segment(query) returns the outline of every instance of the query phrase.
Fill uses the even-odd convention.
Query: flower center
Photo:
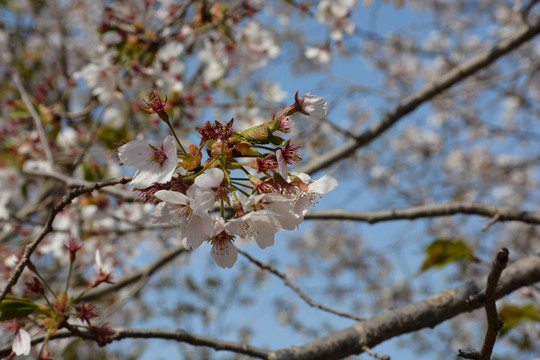
[[[162,165],[168,158],[166,153],[163,148],[158,148],[154,146],[149,144],[150,149],[151,147],[152,153],[150,157],[150,161],[154,164],[157,164]]]
[[[189,204],[186,205],[181,207],[176,211],[177,222],[181,225],[182,229],[189,225],[192,219],[193,215],[193,211]]]

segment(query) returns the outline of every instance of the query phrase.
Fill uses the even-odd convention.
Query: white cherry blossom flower
[[[331,191],[335,188],[338,184],[337,180],[329,174],[324,175],[324,176],[317,180],[310,182],[310,177],[306,174],[301,173],[296,175],[305,183],[308,183],[308,191],[302,192],[296,200],[295,206],[295,210],[296,214],[303,217],[307,211],[308,207],[316,204],[317,198],[321,195]]]
[[[283,228],[272,212],[268,210],[259,210],[250,212],[240,217],[231,219],[229,221],[229,229],[241,238],[245,240],[255,240],[259,247],[263,249],[274,244],[274,239],[275,233]]]
[[[294,230],[298,224],[299,225],[302,220],[302,218],[298,216],[294,209],[293,199],[290,198],[278,193],[266,193],[264,194],[256,195],[249,197],[245,205],[245,209],[256,211],[265,210],[269,211],[268,216],[273,217],[281,227],[280,229]]]
[[[163,201],[157,205],[151,216],[153,223],[160,223],[179,224],[181,227],[181,240],[184,246],[188,249],[193,249],[199,247],[202,242],[213,236],[214,232],[213,222],[208,213],[214,204],[215,196],[214,192],[204,188],[200,188],[196,185],[192,185],[188,190],[187,195],[175,191],[161,190],[155,193],[156,197]]]
[[[223,268],[231,268],[236,262],[238,255],[238,251],[232,242],[234,236],[227,232],[226,230],[230,223],[226,222],[222,217],[216,217],[214,224],[214,236],[210,240],[212,243],[211,255],[217,265]]]
[[[15,338],[12,345],[12,350],[17,356],[24,355],[29,355],[31,348],[31,340],[30,336],[27,331],[21,328],[21,325],[15,320],[10,320],[0,324],[0,329],[4,332],[14,334]]]
[[[321,0],[318,5],[316,16],[317,21],[326,23],[330,30],[330,35],[333,40],[337,41],[341,41],[344,33],[351,34],[354,32],[355,25],[351,19],[350,12],[352,8],[356,6],[357,0]]]
[[[31,346],[31,338],[28,332],[21,328],[17,331],[15,339],[12,346],[12,350],[17,356],[22,355],[28,355],[30,354]]]
[[[325,117],[327,113],[327,99],[307,93],[301,97],[300,102],[302,105],[302,112],[307,114],[315,119],[321,119]]]
[[[331,61],[331,55],[328,46],[306,46],[304,51],[304,55],[309,59],[311,59],[323,65],[328,65]]]
[[[146,188],[150,186],[154,183],[165,183],[171,179],[178,162],[176,147],[174,137],[170,135],[165,138],[160,148],[153,146],[142,140],[134,140],[122,146],[118,149],[118,154],[121,161],[126,165],[137,168],[137,170],[130,184],[137,188]]]

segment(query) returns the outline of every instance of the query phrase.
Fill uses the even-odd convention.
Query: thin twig
[[[285,274],[281,273],[273,267],[258,260],[254,258],[242,250],[238,249],[238,252],[248,259],[251,262],[261,269],[269,272],[275,275],[281,279],[284,283],[284,284],[290,288],[300,296],[308,305],[339,316],[359,321],[365,320],[365,318],[350,314],[338,311],[327,307],[313,300],[308,296],[288,279]]]
[[[29,111],[35,123],[47,160],[51,167],[51,169],[55,167],[54,159],[44,130],[42,121],[31,102],[30,101],[22,83],[17,73],[12,74],[12,78],[21,96],[22,100]]]
[[[63,196],[60,202],[51,209],[49,215],[42,231],[30,244],[26,246],[24,253],[17,265],[11,273],[6,285],[0,294],[0,303],[10,291],[12,287],[16,284],[24,269],[27,265],[33,252],[44,238],[48,234],[53,230],[52,224],[57,214],[62,211],[65,207],[69,206],[74,199],[82,195],[90,193],[95,190],[99,190],[103,188],[119,184],[125,184],[131,180],[131,177],[123,177],[93,184],[89,186],[81,186],[71,190]]]
[[[68,186],[92,186],[93,183],[85,180],[79,179],[62,174],[58,172],[40,170],[25,169],[23,172],[24,174],[29,175],[45,177],[55,179],[64,183]],[[125,190],[117,188],[103,188],[103,191],[110,194],[121,198],[128,201],[135,201],[136,196],[132,192]],[[124,177],[120,179],[127,179]],[[130,176],[128,182],[129,182],[131,178]]]
[[[175,259],[180,255],[186,253],[186,249],[182,246],[178,246],[165,253],[151,263],[140,270],[132,273],[129,275],[114,281],[114,284],[106,285],[102,285],[98,288],[91,290],[79,299],[78,302],[92,301],[111,293],[116,292],[125,287],[138,282],[143,278],[151,276],[161,268]]]
[[[390,357],[388,356],[378,354],[368,347],[364,345],[362,348],[363,351],[373,357],[377,359],[384,360],[390,360]]]
[[[489,360],[498,334],[503,325],[501,320],[498,316],[496,305],[496,289],[503,270],[506,268],[509,258],[509,252],[506,248],[502,248],[497,254],[493,262],[491,270],[488,276],[485,290],[476,296],[485,301],[485,309],[488,326],[481,351],[465,351],[459,350],[458,355],[464,358],[478,360]],[[467,303],[471,303],[470,298]]]

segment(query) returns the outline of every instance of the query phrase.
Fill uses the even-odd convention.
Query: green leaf
[[[500,332],[501,335],[504,335],[507,331],[516,326],[523,321],[527,320],[540,322],[540,318],[537,311],[536,307],[532,304],[522,306],[508,305],[503,305],[499,312],[499,316],[503,322],[504,325]]]
[[[439,239],[435,239],[426,249],[426,257],[421,267],[421,273],[433,267],[439,268],[456,261],[461,260],[474,260],[473,249],[468,246],[464,241],[460,239],[457,240],[441,238]]]
[[[11,320],[15,318],[18,319],[26,317],[36,311],[40,311],[40,306],[29,299],[7,296],[0,304],[0,321],[6,321]]]

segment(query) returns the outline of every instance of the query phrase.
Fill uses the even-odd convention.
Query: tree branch
[[[273,352],[269,358],[273,360],[293,359],[298,360],[322,360],[341,359],[350,355],[362,353],[363,345],[372,348],[388,339],[428,327],[433,327],[460,314],[469,312],[482,306],[481,302],[474,302],[466,303],[469,296],[483,290],[485,283],[485,278],[467,282],[455,289],[450,289],[429,297],[421,301],[398,308],[386,310],[376,316],[345,329],[317,339],[300,347],[291,347]],[[528,286],[540,281],[540,255],[522,258],[507,269],[501,277],[494,297],[498,299],[524,286]]]
[[[164,339],[191,344],[191,345],[209,347],[218,350],[224,350],[247,355],[255,358],[268,359],[271,351],[251,346],[247,344],[229,341],[225,341],[204,336],[192,334],[180,329],[173,330],[153,329],[140,329],[116,328],[110,340],[111,342],[132,338],[155,339]],[[49,337],[49,340],[74,337],[81,337],[88,340],[99,342],[95,334],[85,331],[79,330],[69,325],[72,330],[61,330],[56,334]],[[0,349],[0,356],[8,356],[11,352],[11,345]],[[38,344],[46,340],[44,336],[32,340],[32,345]]]
[[[513,209],[508,207],[499,206],[470,202],[462,203],[445,203],[379,211],[365,212],[341,210],[342,209],[310,211],[305,215],[305,219],[344,220],[362,221],[372,224],[384,221],[388,221],[436,217],[460,214],[478,215],[496,219],[496,221],[518,221],[530,224],[540,224],[540,213]]]
[[[22,172],[26,175],[38,176],[43,177],[51,178],[62,182],[69,186],[92,186],[94,183],[84,180],[75,178],[62,174],[58,172],[39,170],[26,169]],[[135,201],[135,196],[132,192],[125,190],[117,188],[104,188],[103,191],[112,195],[117,196],[129,201]],[[133,177],[122,177],[121,179],[129,179],[125,182],[121,182],[123,185],[130,181]]]
[[[290,288],[302,298],[308,305],[339,316],[359,321],[365,320],[366,319],[358,316],[342,312],[329,308],[313,300],[308,296],[288,279],[285,274],[278,271],[278,270],[267,264],[265,264],[258,260],[254,258],[242,250],[238,249],[238,252],[248,259],[251,262],[261,269],[269,272],[275,275],[281,279],[286,286]]]
[[[53,230],[52,224],[57,214],[70,204],[76,198],[84,194],[92,193],[95,190],[99,190],[106,187],[121,184],[125,184],[131,180],[131,177],[122,177],[101,182],[88,186],[81,186],[73,189],[66,193],[58,204],[51,208],[49,215],[42,231],[30,244],[26,246],[24,253],[17,265],[11,273],[9,278],[7,284],[0,294],[0,303],[10,291],[12,287],[16,284],[24,269],[29,262],[32,254],[39,244],[45,237],[49,233]]]
[[[273,352],[243,344],[194,335],[181,330],[141,329],[131,329],[117,328],[111,340],[115,341],[127,338],[168,339],[191,344],[197,346],[205,346],[220,350],[226,350],[268,360],[325,360],[338,359],[363,352],[365,347],[371,348],[391,338],[428,327],[433,327],[460,314],[469,312],[482,306],[481,300],[466,301],[474,294],[484,292],[485,278],[467,282],[457,288],[447,290],[429,297],[424,300],[398,308],[384,311],[378,315],[345,329],[315,340],[300,347],[291,347]],[[522,287],[531,285],[540,281],[540,255],[524,257],[508,268],[500,278],[494,297],[498,299]],[[76,336],[64,329],[49,339],[56,339]],[[0,356],[7,356],[11,351],[11,346],[0,349]],[[80,331],[88,339],[95,341],[93,334]],[[33,339],[32,344],[43,342],[45,337]]]
[[[540,33],[540,20],[535,23],[524,27],[513,36],[500,41],[490,49],[474,57],[444,74],[436,81],[427,84],[402,100],[399,104],[368,129],[355,138],[349,140],[341,146],[329,151],[314,158],[298,170],[300,172],[313,173],[329,166],[335,162],[352,154],[359,148],[368,144],[382,134],[405,116],[413,111],[418,107],[469,76],[493,63],[498,59],[512,51]]]
[[[481,351],[465,351],[459,350],[458,355],[465,358],[479,360],[489,360],[498,334],[503,325],[501,320],[498,316],[496,305],[495,291],[502,272],[505,269],[509,259],[509,252],[506,248],[502,248],[497,254],[493,262],[491,270],[488,276],[485,291],[468,299],[468,302],[478,296],[485,302],[485,311],[488,325],[483,345]]]

